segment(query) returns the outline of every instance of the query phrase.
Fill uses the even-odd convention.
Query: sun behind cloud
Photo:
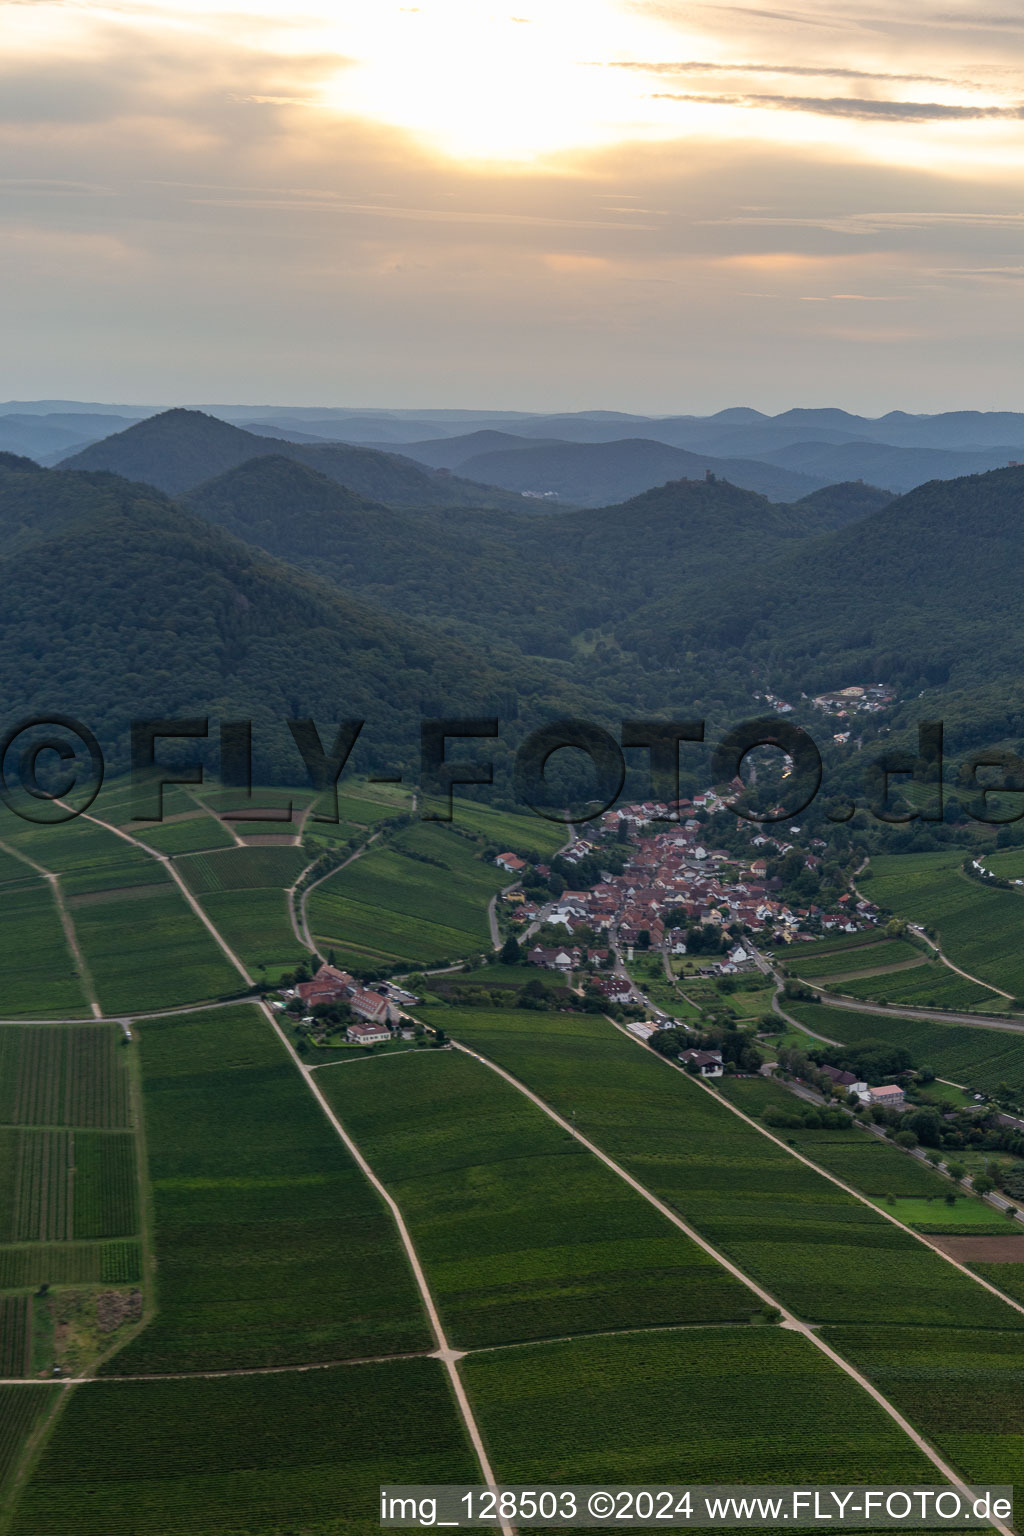
[[[472,0],[430,0],[422,6],[379,5],[337,17],[339,43],[351,61],[323,90],[323,103],[332,109],[411,130],[440,152],[464,160],[527,161],[560,150],[596,147],[632,135],[647,136],[663,114],[645,106],[646,84],[625,73],[594,68],[594,62],[658,44],[661,25],[636,16],[609,0],[559,0],[507,9]]]

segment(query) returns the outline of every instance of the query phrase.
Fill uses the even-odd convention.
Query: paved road
[[[822,993],[822,1000],[827,1006],[886,1017],[895,1016],[944,1023],[955,1023],[979,1028],[1024,1033],[1024,1023],[998,1019],[990,1019],[977,1014],[937,1010],[899,1005],[882,1006],[857,1000],[835,997]]]

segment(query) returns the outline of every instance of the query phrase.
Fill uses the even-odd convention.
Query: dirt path
[[[202,812],[209,817],[219,826],[228,832],[236,847],[244,847],[246,842],[239,836],[230,822],[223,822],[214,810],[204,801],[185,786],[183,786],[185,793]]]
[[[995,1296],[1013,1309],[1024,1315],[1024,1305],[1014,1300],[982,1277],[976,1274],[940,1247],[933,1237],[919,1232],[904,1223],[859,1191],[776,1136],[762,1123],[751,1117],[699,1078],[690,1079],[676,1063],[665,1057],[615,1023],[615,1027],[628,1039],[637,1044],[675,1071],[680,1073],[766,1139],[871,1210],[882,1216],[885,1220],[933,1251],[972,1281]]]
[[[964,1498],[971,1499],[970,1489],[954,1470],[871,1382],[821,1338],[812,1326],[799,1319],[778,1300],[729,1260],[662,1201],[519,1080],[492,1061],[454,1040],[455,1047],[495,1072],[526,1097],[631,1187],[729,1273],[783,1317],[782,1327],[799,1333],[869,1394],[920,1451]],[[992,1524],[1004,1536],[1013,1536],[1012,1528],[994,1519]],[[1007,1299],[993,1287],[987,1287],[1002,1299]],[[636,1041],[644,1050],[650,1049],[642,1042]],[[713,1089],[704,1089],[718,1099]],[[659,1056],[671,1068],[674,1064]]]
[[[102,1019],[103,1015],[93,979],[80,946],[73,921],[65,903],[59,875],[6,843],[0,842],[0,849],[32,869],[48,883],[55,903],[67,945],[78,973],[83,993],[95,1019]]]
[[[71,915],[66,905],[59,878],[55,873],[46,877],[50,885],[68,946],[74,958],[82,988],[95,1019],[102,1019],[103,1014],[94,982],[79,942]]]
[[[938,943],[925,933],[921,926],[914,924],[907,924],[916,936],[932,949],[941,962],[961,977],[1008,1000],[1013,1001],[1012,994],[967,972],[950,960]],[[861,875],[871,861],[866,858],[850,882],[852,890],[862,900],[870,901],[870,896],[865,897],[863,892],[859,890],[855,882],[857,876]]]
[[[318,958],[323,960],[313,940],[309,926],[308,913],[308,899],[312,892],[319,886],[346,868],[366,852],[381,834],[379,829],[371,835],[364,844],[340,864],[334,867],[304,890],[299,904],[297,937]]]
[[[312,1069],[306,1067],[269,1007],[261,1003],[262,1010],[336,1133],[364,1175],[386,1204],[396,1225],[437,1344],[434,1354],[445,1365],[458,1407],[477,1458],[484,1483],[493,1487],[496,1481],[478,1426],[457,1366],[464,1353],[453,1349],[447,1339],[437,1308],[401,1210],[349,1134],[313,1078]],[[500,1525],[505,1536],[514,1536],[513,1528],[503,1520]]]
[[[183,896],[188,905],[250,988],[255,988],[255,981],[239,958],[222,937],[199,903],[176,868],[172,859],[138,840],[119,828],[96,817],[83,813],[82,819],[102,827],[139,849],[163,865]]]

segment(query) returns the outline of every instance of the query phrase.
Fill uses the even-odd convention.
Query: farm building
[[[351,995],[350,1004],[352,1010],[360,1019],[384,1029],[386,1038],[388,1025],[393,1022],[397,1022],[398,1013],[393,1004],[378,992],[358,989]]]
[[[390,1033],[386,1025],[371,1023],[354,1023],[346,1029],[346,1038],[352,1044],[369,1045],[388,1042],[391,1038]]]
[[[334,1002],[347,996],[348,992],[356,986],[352,976],[329,965],[322,965],[310,982],[299,984],[296,989],[297,994],[307,1007]]]

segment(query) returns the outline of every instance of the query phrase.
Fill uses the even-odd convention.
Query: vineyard
[[[454,1344],[467,1347],[616,1328],[688,1321],[747,1321],[759,1305],[757,1299],[504,1081],[464,1054],[415,1051],[400,1060],[367,1060],[357,1071],[330,1068],[318,1075],[320,1086],[402,1208]]]
[[[989,1007],[994,1004],[1005,1006],[994,992],[961,976],[937,960],[899,973],[846,981],[838,989],[852,997],[910,1006],[943,1008],[954,1011]]]
[[[882,940],[878,942],[816,955],[806,955],[799,949],[795,955],[785,954],[784,969],[797,977],[812,978],[854,973],[904,963],[924,963],[925,957],[922,951],[904,940]]]
[[[0,947],[0,992],[4,1018],[85,1017],[89,1012],[66,939],[53,893],[48,884],[34,877],[32,881],[5,887],[3,891],[3,943]]]
[[[80,1132],[75,1134],[74,1234],[77,1239],[96,1239],[128,1236],[139,1228],[138,1175],[135,1138],[130,1134],[107,1134]]]
[[[0,1496],[4,1492],[7,1482],[17,1465],[29,1437],[54,1406],[61,1389],[53,1386],[0,1386]]]
[[[130,1528],[131,1536],[295,1536],[301,1533],[379,1536],[379,1488],[383,1482],[426,1483],[478,1480],[478,1472],[456,1412],[442,1365],[434,1359],[236,1378],[84,1384],[75,1388],[15,1516],[10,1536],[105,1536]],[[402,1425],[415,1425],[415,1434],[399,1432]]]
[[[870,1398],[798,1335],[768,1328],[720,1330],[712,1328],[575,1340],[468,1357],[462,1367],[501,1481],[514,1484],[591,1482],[596,1475],[612,1484],[707,1483],[729,1484],[934,1482],[933,1468]]]
[[[173,1007],[237,992],[243,983],[176,887],[159,888],[143,902],[123,897],[79,908],[75,913],[76,930],[105,1012],[111,1013]]]
[[[32,1298],[28,1295],[0,1297],[0,1376],[8,1378],[26,1375],[29,1368],[31,1344],[31,1318]]]
[[[178,867],[191,890],[201,896],[222,892],[270,888],[285,889],[293,885],[310,861],[300,848],[288,846],[257,846],[197,854],[181,860]]]
[[[879,857],[872,860],[871,900],[936,931],[945,954],[956,964],[978,978],[1015,995],[1024,994],[1024,962],[1018,941],[1024,914],[1024,897],[1015,891],[989,887],[968,878],[958,870],[959,854],[944,853]]]
[[[229,945],[253,974],[259,973],[259,979],[276,980],[308,957],[308,952],[296,937],[289,917],[287,893],[279,888],[228,891],[201,898],[203,907]]]
[[[968,1329],[937,1330],[855,1328],[828,1330],[827,1341],[851,1359],[948,1458],[974,1484],[1015,1484],[1018,1502],[1024,1494],[1024,1401],[1020,1390],[1024,1361],[1024,1333]]]
[[[428,1346],[429,1335],[393,1223],[295,1072],[264,1015],[252,1005],[145,1022],[139,1032],[159,1280],[158,1316],[110,1365],[117,1375],[298,1363],[404,1352]]]
[[[462,956],[486,948],[490,938],[486,913],[489,900],[509,880],[506,874],[480,860],[481,845],[448,829],[425,823],[402,832],[386,847],[374,848],[313,890],[309,904],[310,925],[326,947],[334,947],[340,964],[365,965],[376,956],[388,963],[422,964]]]
[[[73,1192],[72,1188],[73,1136],[72,1132],[22,1129],[17,1132],[13,1182],[12,1214],[9,1240],[16,1242],[35,1241],[44,1243],[73,1238]]]
[[[161,824],[135,829],[132,834],[147,845],[159,852],[173,856],[201,851],[231,848],[234,843],[229,833],[217,820],[203,812],[197,811],[194,815],[182,821],[166,821]]]
[[[938,1075],[976,1091],[995,1092],[1004,1081],[1018,1091],[1024,1087],[1024,1035],[995,1028],[874,1014],[787,1002],[787,1010],[811,1030],[849,1045],[881,1040],[908,1049],[915,1066],[929,1065]]]
[[[141,1274],[139,1243],[95,1243],[59,1242],[47,1245],[38,1244],[0,1247],[0,1291],[26,1289],[44,1283],[55,1285],[85,1285],[139,1281]]]
[[[575,1114],[580,1129],[677,1210],[703,1235],[800,1316],[815,1321],[885,1320],[924,1324],[957,1323],[979,1327],[1016,1327],[1022,1319],[905,1233],[776,1146],[681,1073],[636,1046],[605,1021],[591,1017],[445,1009],[444,1029],[505,1066],[564,1115]]]
[[[115,1025],[96,1024],[60,1027],[0,1026],[0,1124],[71,1126],[102,1129],[125,1128],[130,1124],[127,1069],[119,1056],[121,1032]]]

